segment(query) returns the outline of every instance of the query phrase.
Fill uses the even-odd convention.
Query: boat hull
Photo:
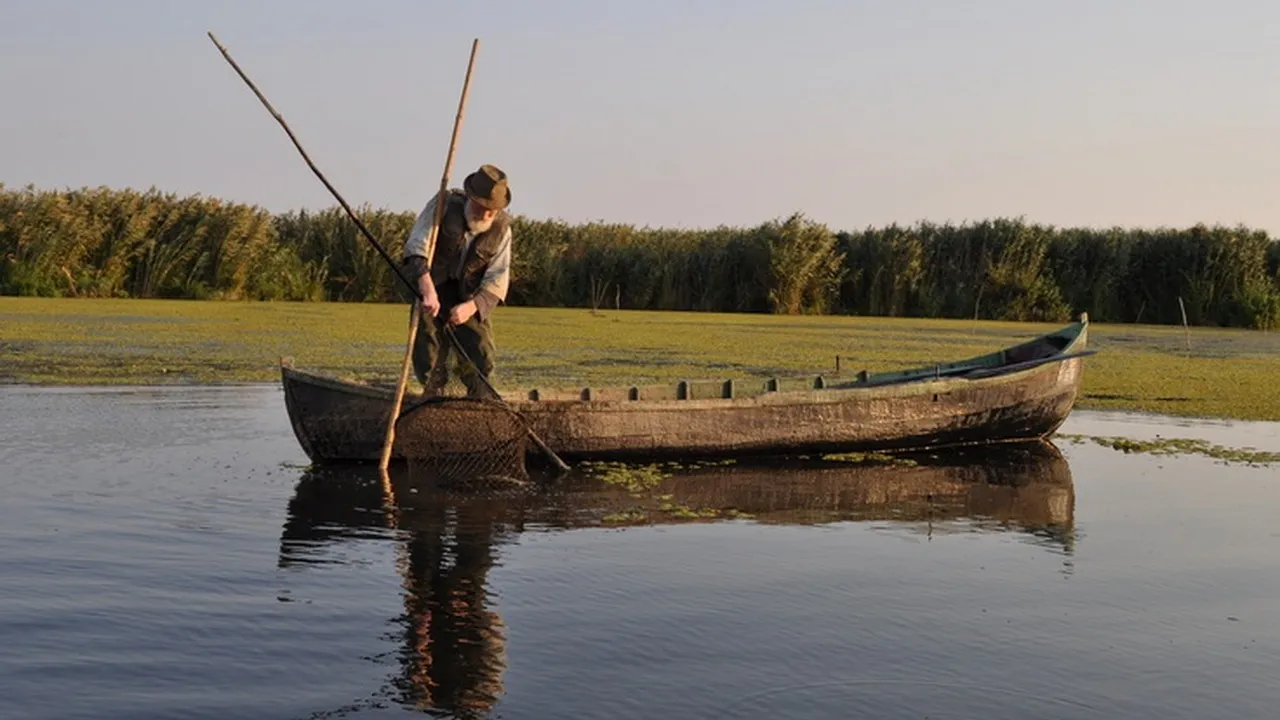
[[[684,390],[678,399],[591,398],[590,391],[572,399],[508,401],[549,448],[565,460],[637,460],[764,455],[795,455],[875,451],[888,452],[1041,439],[1058,429],[1074,407],[1082,381],[1086,333],[1082,323],[1049,355],[1001,366],[973,367],[963,374],[933,377],[913,376],[909,381],[848,383],[818,389],[760,393],[747,397],[698,397]],[[313,462],[378,461],[395,391],[345,382],[281,366],[287,408],[297,439]],[[404,438],[467,430],[443,427],[435,406],[409,394],[397,424],[393,459],[404,459]],[[539,453],[531,444],[531,458]]]

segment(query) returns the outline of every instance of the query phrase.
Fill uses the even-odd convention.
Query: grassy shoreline
[[[395,379],[405,350],[408,306],[388,304],[59,299],[0,297],[0,383],[68,385],[277,383],[280,356],[292,356],[299,367],[364,379]],[[1054,328],[1056,324],[834,316],[798,316],[642,311],[603,311],[596,315],[585,309],[501,307],[495,317],[499,387],[601,385],[709,378],[762,379],[771,375],[832,374],[839,354],[843,373],[898,368],[984,353]],[[1246,330],[1153,326],[1093,324],[1089,344],[1101,352],[1087,360],[1081,408],[1123,410],[1195,417],[1280,421],[1280,334]]]

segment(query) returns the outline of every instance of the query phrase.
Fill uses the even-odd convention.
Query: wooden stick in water
[[[436,200],[432,225],[429,232],[427,246],[427,268],[431,266],[439,227],[447,204],[448,184],[470,84],[475,59],[479,42],[477,37],[473,42],[446,160]],[[386,433],[379,467],[385,473],[390,461],[395,434],[395,424],[399,415],[407,383],[417,331],[420,320],[422,302],[414,302],[409,331],[408,341],[394,400],[388,419]]]

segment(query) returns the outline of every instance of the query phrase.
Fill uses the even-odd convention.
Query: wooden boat
[[[564,460],[634,460],[762,455],[794,455],[870,451],[884,452],[1040,439],[1056,430],[1072,410],[1081,386],[1087,341],[1088,317],[1082,314],[1079,320],[1051,333],[985,355],[907,370],[832,379],[822,376],[766,380],[754,388],[729,380],[608,388],[536,389],[503,393],[503,400],[546,445]],[[387,425],[395,388],[344,381],[298,370],[282,358],[281,369],[286,407],[298,441],[313,463],[378,461]],[[404,450],[420,438],[484,445],[483,425],[444,421],[464,402],[478,409],[487,402],[460,398],[427,400],[408,392],[397,426],[393,460],[413,456]],[[529,458],[540,452],[530,443]]]

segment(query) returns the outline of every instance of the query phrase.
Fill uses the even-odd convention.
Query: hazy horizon
[[[838,230],[926,221],[959,223],[1004,217],[1069,227],[1176,227],[1241,224],[1280,235],[1277,177],[1280,157],[1280,5],[1254,1],[1203,3],[1078,1],[1032,4],[1002,0],[960,6],[939,2],[650,3],[428,4],[389,0],[358,6],[327,0],[198,6],[152,0],[98,4],[0,1],[0,73],[7,105],[0,115],[0,181],[8,188],[125,187],[214,196],[282,211],[335,205],[283,132],[204,34],[211,30],[287,121],[313,159],[349,203],[416,212],[439,184],[472,38],[481,41],[450,185],[485,161],[510,172],[515,214],[577,222],[594,220],[666,227],[746,226],[799,211]]]

